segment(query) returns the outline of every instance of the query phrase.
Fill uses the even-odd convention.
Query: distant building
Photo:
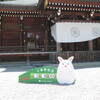
[[[1,4],[0,7],[0,57],[1,61],[3,61],[11,57],[12,58],[11,60],[16,59],[14,60],[20,59],[24,59],[26,55],[27,56],[30,56],[31,61],[32,60],[47,60],[54,61],[58,60],[55,58],[59,55],[62,56],[66,58],[72,55],[76,56],[75,57],[75,61],[100,61],[100,9],[100,0],[39,0],[38,4],[34,6],[30,5],[26,6],[16,5],[5,5]],[[63,26],[67,29],[66,33],[64,32],[66,31],[63,32],[61,27],[58,27],[61,32],[62,30],[62,34],[52,29],[52,27],[56,27],[57,23],[63,23]],[[83,34],[87,37],[80,38],[79,42],[77,36],[81,36],[81,34]],[[90,33],[94,34],[94,37],[92,36],[88,38],[88,37]],[[68,34],[70,34],[68,36],[71,34],[70,38],[63,34]],[[69,25],[65,24],[66,23],[70,23],[71,25],[69,30]],[[73,40],[70,40],[71,36],[74,36]],[[80,23],[84,24],[84,28],[81,24]],[[86,28],[89,26],[91,29]],[[83,31],[86,29],[88,31]],[[53,35],[52,31],[55,33]],[[59,40],[58,38],[57,36],[59,36]],[[93,27],[90,26],[93,25]],[[63,37],[64,41],[62,39]],[[67,25],[66,27],[64,26]],[[69,38],[69,43],[68,41]]]

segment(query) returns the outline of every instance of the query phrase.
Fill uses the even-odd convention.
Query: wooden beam
[[[44,4],[44,8],[46,8],[48,4],[48,0],[45,0]]]

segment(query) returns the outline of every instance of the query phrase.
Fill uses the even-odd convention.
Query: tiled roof
[[[61,2],[74,1],[80,1],[87,2],[85,1],[90,2],[100,2],[100,0],[49,0],[47,1],[54,2]]]
[[[84,1],[95,2],[100,2],[100,0],[75,0],[78,1]]]
[[[48,2],[61,3],[68,3],[81,4],[89,4],[90,6],[90,4],[94,5],[98,5],[98,2],[100,6],[100,0],[47,0]]]

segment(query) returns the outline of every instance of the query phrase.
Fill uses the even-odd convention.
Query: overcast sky
[[[8,0],[10,1],[4,1],[0,2],[0,4],[5,4],[18,5],[33,5],[37,3],[38,3],[39,0],[16,0],[12,1]]]

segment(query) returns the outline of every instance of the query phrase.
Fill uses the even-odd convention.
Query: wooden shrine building
[[[75,57],[75,61],[79,62],[80,61],[100,61],[100,29],[98,28],[94,29],[97,31],[98,29],[98,32],[94,32],[99,34],[98,38],[93,39],[85,41],[75,42],[58,42],[53,38],[51,27],[57,23],[72,23],[74,24],[79,23],[83,23],[89,25],[86,23],[97,24],[98,24],[97,28],[98,27],[100,26],[100,0],[39,0],[37,5],[31,6],[6,5],[0,4],[0,61],[4,61],[8,59],[12,60],[25,59],[25,57],[30,57],[31,60],[45,60],[56,61],[58,55],[63,56],[61,57],[67,58],[72,55],[76,56]],[[82,34],[86,34],[86,38],[88,36],[87,32]],[[64,38],[63,33],[59,33],[62,34]],[[77,32],[76,30],[74,33]]]

